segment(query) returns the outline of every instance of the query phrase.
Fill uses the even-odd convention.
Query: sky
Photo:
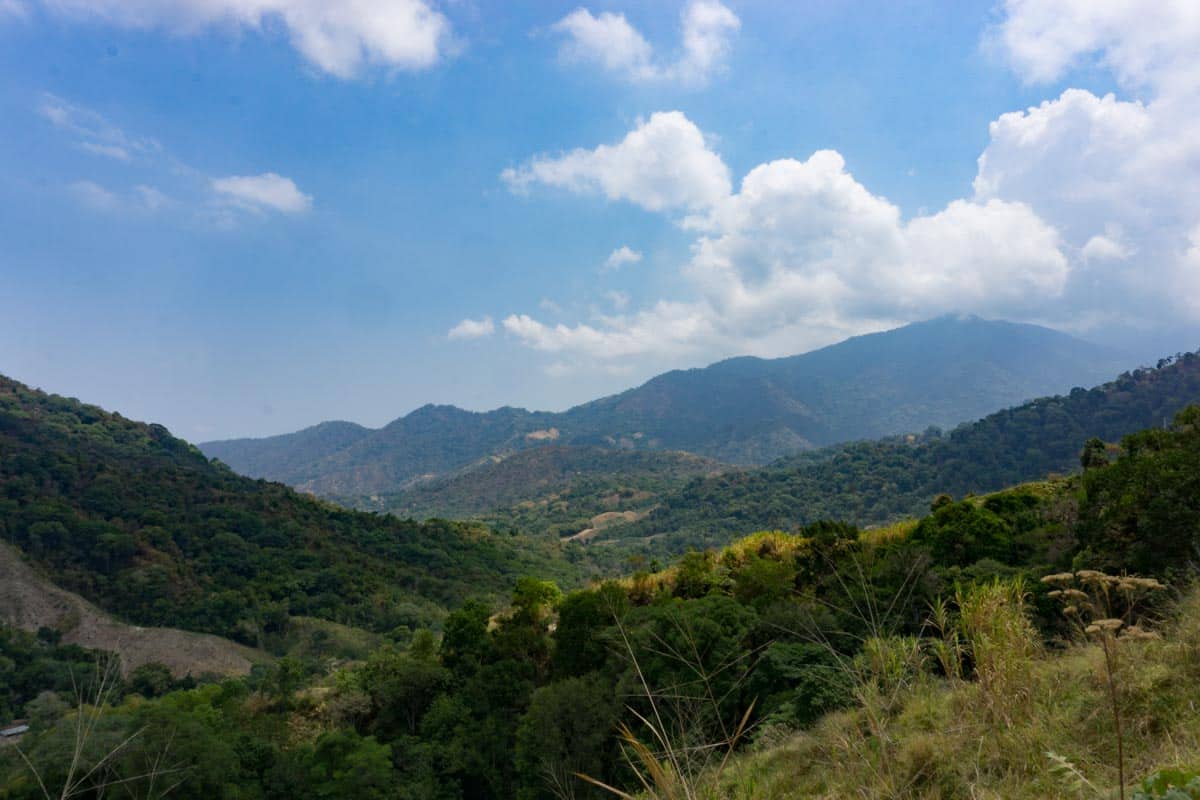
[[[282,433],[334,418],[378,426],[431,401],[480,410],[506,405],[555,410],[627,388],[667,369],[697,367],[732,355],[784,356],[946,312],[1041,323],[1148,357],[1200,347],[1200,5],[1191,0],[1013,0],[989,2],[695,0],[531,2],[446,0],[0,0],[0,374],[168,427],[191,441]]]

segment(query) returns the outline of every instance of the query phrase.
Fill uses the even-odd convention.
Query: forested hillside
[[[300,495],[285,486],[238,476],[160,426],[141,424],[67,398],[45,394],[0,377],[0,536],[17,546],[60,585],[133,622],[210,632],[252,643],[293,615],[306,615],[384,631],[430,625],[469,595],[505,595],[516,576],[534,572],[571,583],[576,579],[555,541],[497,536],[481,526],[435,521],[420,523],[347,510]]]
[[[703,368],[665,373],[636,388],[556,414],[508,408],[478,414],[447,406],[425,406],[375,431],[344,423],[326,423],[286,436],[204,443],[201,449],[246,475],[275,479],[328,498],[396,493],[412,482],[466,468],[496,456],[553,443],[641,450],[682,450],[736,465],[764,464],[786,454],[852,440],[867,439],[939,426],[948,427],[1031,398],[1095,384],[1130,366],[1113,352],[1043,327],[965,317],[946,317],[860,337],[805,354],[781,359],[735,358]]]
[[[551,445],[522,451],[445,478],[424,482],[396,495],[343,499],[348,505],[420,519],[432,517],[477,519],[504,529],[569,536],[586,529],[595,515],[641,511],[651,506],[659,496],[694,477],[713,475],[730,468],[712,460],[687,453],[667,451],[637,451],[585,446]]]
[[[640,521],[607,529],[599,538],[652,539],[656,552],[681,552],[688,547],[723,543],[747,529],[789,529],[821,519],[840,519],[867,526],[921,513],[936,495],[992,491],[1051,473],[1076,471],[1085,442],[1094,436],[1109,443],[1140,429],[1164,425],[1185,405],[1200,401],[1200,354],[1192,353],[1161,361],[1156,368],[1132,371],[1102,386],[1029,402],[944,433],[939,431],[847,445],[778,462],[767,469],[738,471],[693,481],[662,498],[657,509]]]
[[[868,532],[843,523],[820,522],[790,534],[762,531],[719,551],[691,552],[671,566],[565,594],[548,580],[519,579],[505,608],[471,601],[449,615],[440,640],[420,631],[406,649],[384,646],[362,661],[337,666],[287,659],[248,678],[190,688],[147,670],[119,686],[82,757],[85,770],[128,737],[96,778],[145,787],[148,762],[185,774],[171,796],[182,798],[450,798],[547,800],[612,796],[580,774],[632,793],[647,783],[660,796],[736,799],[868,795],[882,787],[896,797],[1083,797],[1071,789],[1085,779],[1096,795],[1200,758],[1200,733],[1194,712],[1197,597],[1185,588],[1200,535],[1200,407],[1182,412],[1171,428],[1127,436],[1117,456],[1092,448],[1085,473],[959,501],[943,498],[920,521]],[[86,663],[97,655],[54,647],[49,631],[41,647],[28,636],[0,636],[0,649],[19,669],[1,675],[36,726],[21,748],[52,787],[63,781],[76,718],[55,695],[37,695],[43,686],[63,690],[55,664]],[[15,799],[41,797],[25,760],[0,749],[0,787]],[[1130,722],[1118,756],[1111,709]],[[48,670],[42,687],[28,679],[34,663]],[[1186,592],[1178,608],[1160,581]]]

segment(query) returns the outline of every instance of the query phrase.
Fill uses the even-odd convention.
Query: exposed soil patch
[[[596,515],[590,520],[589,527],[566,538],[567,541],[586,542],[597,535],[601,530],[614,525],[638,521],[648,512],[642,511],[627,510],[623,511],[606,512]]]
[[[253,664],[271,660],[266,654],[216,636],[166,628],[139,627],[120,622],[78,595],[56,586],[25,561],[18,550],[9,544],[0,542],[0,622],[26,631],[35,632],[42,626],[62,631],[64,643],[119,653],[125,675],[144,663],[157,662],[166,665],[174,676],[213,674],[222,675],[242,675],[249,672]]]

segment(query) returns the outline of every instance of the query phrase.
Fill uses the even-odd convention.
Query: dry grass
[[[996,594],[975,599],[971,615],[991,614],[1010,618],[993,623],[979,617],[963,625],[964,638],[978,657],[982,646],[987,679],[949,680],[926,673],[907,687],[887,725],[887,737],[872,736],[874,710],[864,707],[828,716],[812,729],[740,758],[725,775],[720,796],[729,800],[772,800],[776,798],[1013,798],[1106,798],[1118,795],[1118,754],[1109,709],[1108,668],[1101,642],[1080,643],[1055,656],[1031,651],[1008,658],[1001,643],[1020,644],[1024,635],[1007,612],[995,606]],[[1125,727],[1126,772],[1132,785],[1162,767],[1200,767],[1200,590],[1186,595],[1173,620],[1161,628],[1162,638],[1127,642],[1122,655],[1120,704]]]
[[[897,522],[885,526],[869,528],[862,531],[859,538],[865,544],[877,546],[905,541],[916,528],[919,520],[911,519]]]

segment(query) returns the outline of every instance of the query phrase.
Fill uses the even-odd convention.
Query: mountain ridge
[[[959,495],[995,491],[1053,473],[1077,471],[1085,443],[1093,437],[1112,443],[1131,433],[1165,423],[1186,406],[1200,402],[1200,352],[1160,360],[1158,366],[1125,372],[1115,379],[1089,389],[1077,388],[1067,394],[1040,398],[1002,410],[944,433],[938,431],[842,444],[822,451],[783,458],[762,469],[733,471],[689,480],[687,484],[661,496],[655,509],[638,521],[609,528],[599,537],[650,541],[669,554],[728,542],[735,532],[750,529],[790,529],[822,519],[844,520],[858,525],[881,524],[922,513],[937,494]]]
[[[327,423],[269,439],[244,439],[201,443],[201,450],[247,475],[278,480],[319,495],[333,497],[395,492],[422,480],[451,473],[487,456],[501,456],[553,440],[559,443],[643,450],[679,450],[738,465],[762,465],[787,454],[844,442],[957,424],[1028,399],[1101,382],[1128,365],[1113,351],[1044,327],[969,317],[945,316],[887,331],[859,336],[807,353],[773,359],[738,356],[701,368],[669,371],[627,391],[590,401],[561,412],[532,411],[508,406],[486,412],[467,411],[451,405],[428,404],[375,430],[347,423]]]

